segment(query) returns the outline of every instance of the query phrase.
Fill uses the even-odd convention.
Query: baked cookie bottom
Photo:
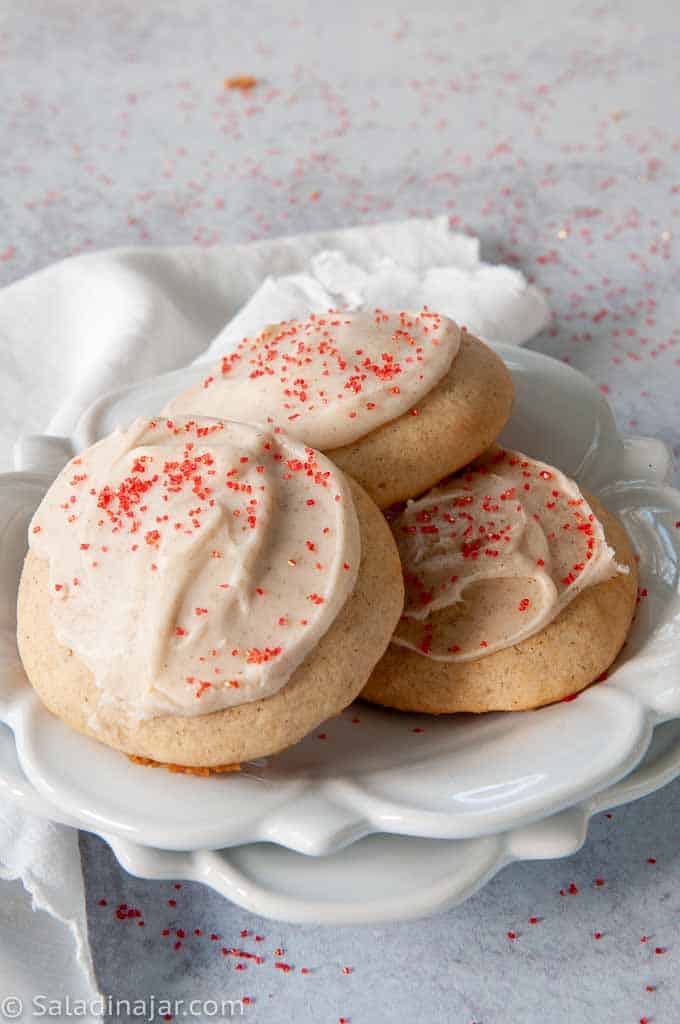
[[[164,763],[147,758],[132,754],[128,754],[127,757],[131,762],[140,766],[156,768],[160,767],[165,768],[168,772],[176,774],[185,774],[206,777],[213,775],[226,774],[238,772],[242,769],[240,764],[223,765],[217,765],[209,767],[202,767],[181,765],[170,763]]]
[[[617,561],[628,566],[629,572],[584,590],[545,629],[513,646],[472,662],[438,662],[405,648],[392,644],[377,665],[361,695],[362,699],[398,710],[434,714],[529,710],[564,699],[579,692],[600,678],[614,661],[626,639],[636,607],[638,580],[636,560],[626,531],[618,519],[593,498],[586,497],[602,524],[609,544],[615,551]]]
[[[163,715],[134,724],[124,720],[102,702],[92,674],[74,652],[58,643],[51,623],[48,563],[29,551],[25,561],[19,588],[17,633],[20,653],[28,678],[45,706],[71,727],[125,753],[178,768],[204,769],[230,765],[272,754],[295,744],[321,722],[341,712],[359,693],[379,657],[386,648],[403,606],[403,586],[399,558],[392,535],[381,513],[358,485],[350,481],[360,528],[362,557],[355,589],[320,642],[283,688],[273,696],[209,714],[190,717]],[[96,716],[97,729],[91,724]]]
[[[471,462],[495,441],[510,416],[514,394],[512,378],[503,361],[484,343],[467,332],[462,332],[459,351],[448,373],[415,408],[378,428],[349,445],[329,450],[325,454],[362,485],[379,507],[383,508],[423,493],[440,480]]]

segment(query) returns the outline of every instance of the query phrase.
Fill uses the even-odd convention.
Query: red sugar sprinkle
[[[275,962],[274,967],[279,970],[284,971],[282,972],[287,973],[291,970],[291,966],[289,964],[282,962]]]
[[[665,947],[655,947],[654,951],[656,955],[662,955],[666,953],[667,951]]]
[[[650,857],[647,859],[647,863],[652,865],[657,863],[656,858],[652,857]]]
[[[279,646],[275,648],[270,648],[268,647],[263,650],[258,648],[251,648],[247,653],[246,662],[249,664],[262,664],[281,654],[283,648]]]
[[[177,903],[176,904],[176,900],[172,899],[168,899],[168,905],[172,907],[176,907]]]
[[[424,729],[421,727],[416,727],[412,729],[412,733],[420,734],[424,732]]]
[[[102,898],[98,901],[98,905],[103,907],[108,905],[107,902],[107,900]]]
[[[306,967],[304,967],[300,968],[300,974],[306,975],[310,973],[310,969]]]
[[[344,975],[348,975],[352,973],[353,972],[353,968],[349,966],[344,966],[342,969],[342,974]]]
[[[211,941],[219,941],[221,937],[221,936],[215,933],[211,933],[210,938]]]
[[[568,891],[570,895],[575,895],[579,893],[579,890],[576,885],[572,882],[573,883],[570,883],[568,887]]]
[[[508,931],[507,934],[507,938],[512,941],[514,941],[517,937],[517,933],[513,931]]]
[[[601,939],[603,936],[601,932],[597,931],[593,933],[593,938],[597,940]]]
[[[528,922],[532,925],[538,924],[540,920],[539,918],[535,916],[531,916],[530,918],[529,916]]]
[[[321,733],[319,734],[318,734],[317,738],[321,740],[325,740],[328,738],[326,733]]]

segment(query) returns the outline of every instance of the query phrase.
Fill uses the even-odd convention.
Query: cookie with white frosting
[[[448,318],[425,309],[418,313],[377,310],[372,313],[329,313],[267,326],[255,337],[247,337],[198,383],[169,402],[163,413],[220,416],[263,424],[324,452],[364,487],[381,509],[422,492],[446,475],[455,471],[482,453],[497,437],[509,417],[514,393],[511,377],[503,362],[492,350]]]
[[[528,709],[573,695],[597,679],[612,663],[626,639],[636,604],[637,586],[636,562],[625,530],[616,518],[557,469],[517,452],[495,447],[466,470],[442,482],[422,498],[395,512],[391,525],[400,552],[406,589],[405,609],[389,648],[375,669],[362,695],[370,701],[405,710],[434,713]]]
[[[212,418],[161,418],[135,421],[128,429],[114,433],[71,461],[55,480],[32,520],[18,603],[18,640],[27,675],[46,706],[71,726],[131,755],[177,765],[211,768],[281,751],[353,700],[386,647],[402,607],[403,591],[396,547],[384,519],[365,493],[323,455],[281,433]]]

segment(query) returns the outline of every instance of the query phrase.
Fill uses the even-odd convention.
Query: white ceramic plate
[[[258,915],[292,923],[359,924],[409,920],[445,910],[472,895],[505,866],[513,861],[559,858],[574,854],[584,842],[591,815],[647,795],[680,775],[680,721],[660,725],[641,764],[622,781],[574,807],[529,826],[498,835],[468,840],[428,840],[389,835],[372,835],[328,857],[310,858],[270,843],[251,844],[218,851],[166,852],[102,833],[122,866],[130,873],[149,879],[191,880],[206,884],[234,903]],[[0,796],[10,799],[31,813],[77,827],[78,820],[66,818],[35,791],[20,768],[11,731],[0,725]]]
[[[680,599],[678,589],[680,494],[665,485],[670,460],[663,444],[645,439],[621,440],[606,402],[588,379],[555,360],[524,350],[497,346],[513,372],[518,396],[504,442],[561,467],[603,498],[623,518],[640,552],[641,586],[646,590],[630,640],[609,679],[571,701],[528,713],[434,719],[393,713],[358,704],[284,754],[246,766],[239,776],[199,779],[137,767],[118,754],[70,730],[43,709],[19,668],[13,638],[16,582],[25,544],[25,524],[47,485],[74,447],[90,443],[137,414],[154,414],[171,394],[185,386],[196,370],[180,371],[100,399],[84,418],[73,439],[28,438],[18,447],[19,472],[0,478],[0,717],[14,729],[21,766],[35,789],[65,816],[77,818],[86,828],[168,851],[214,849],[265,840],[307,854],[329,854],[375,832],[443,839],[474,839],[525,826],[581,802],[627,775],[645,753],[654,725],[680,716]]]

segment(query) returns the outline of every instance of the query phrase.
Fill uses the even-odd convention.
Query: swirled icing
[[[267,326],[254,338],[247,337],[200,382],[170,401],[163,411],[170,416],[182,413],[222,416],[281,427],[290,436],[323,451],[351,443],[414,408],[448,372],[459,348],[460,333],[453,321],[425,309],[419,313],[387,313],[379,309],[372,313],[331,313]]]
[[[603,528],[575,482],[555,468],[514,451],[494,448],[465,470],[440,484],[419,500],[410,502],[391,525],[401,556],[406,587],[405,610],[392,642],[439,661],[471,661],[510,646],[544,629],[580,591],[628,570],[616,564],[614,551],[607,545]]]
[[[50,488],[28,528],[30,548],[49,562],[50,613],[58,641],[73,650],[92,672],[103,699],[140,719],[166,713],[185,715],[205,714],[271,695],[280,689],[324,635],[354,588],[360,557],[359,526],[346,479],[324,456],[285,437],[238,423],[207,419],[137,420],[128,429],[114,433],[69,462]]]

